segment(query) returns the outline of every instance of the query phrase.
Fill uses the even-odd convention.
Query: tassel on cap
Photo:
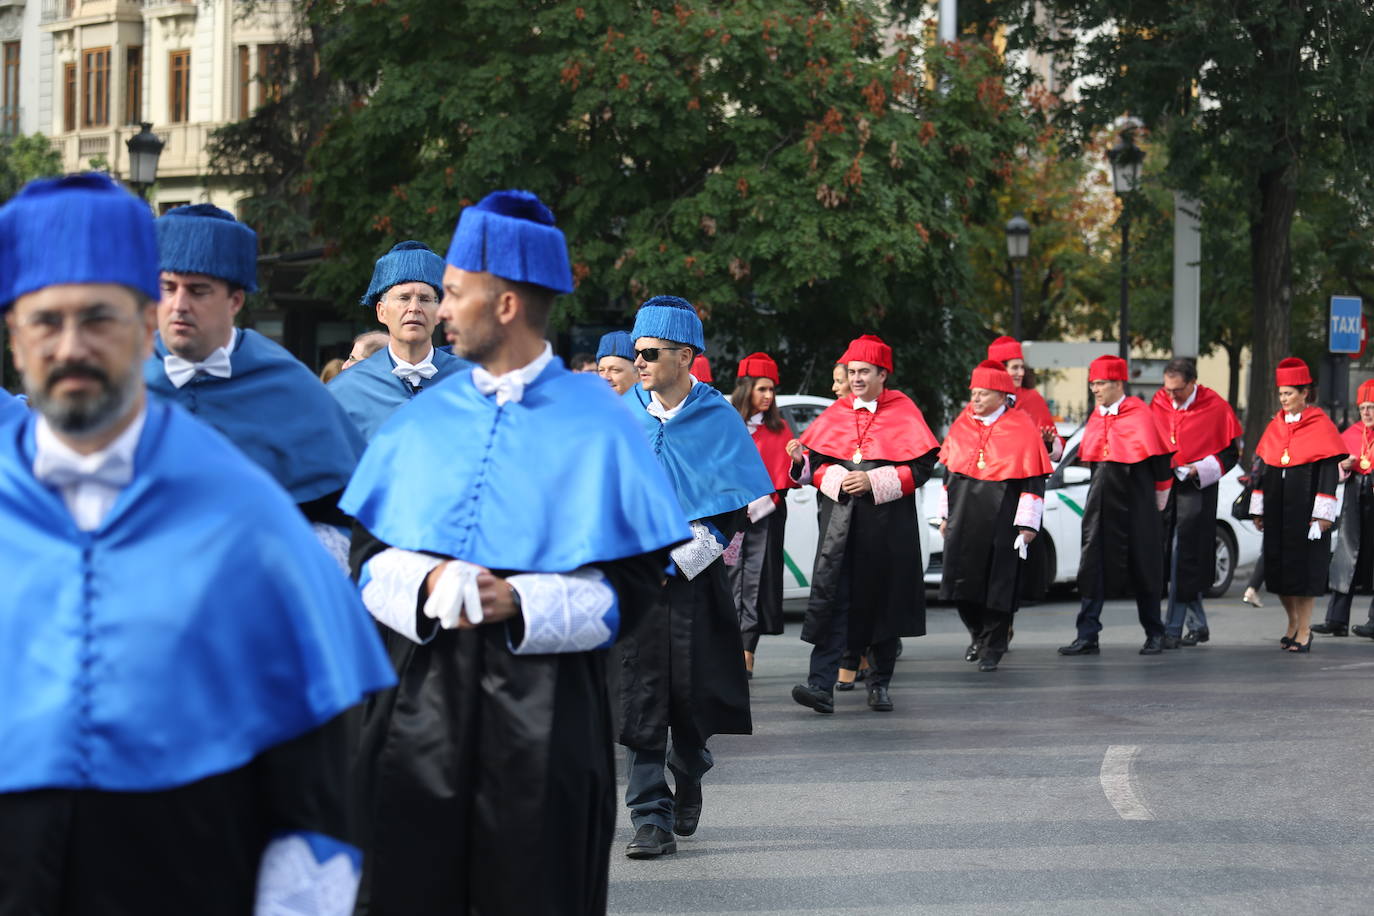
[[[686,300],[675,296],[659,295],[646,300],[638,310],[630,336],[635,341],[645,337],[657,338],[691,346],[700,354],[706,351],[703,325],[694,307]],[[693,373],[699,380],[708,381],[700,376]]]
[[[636,357],[629,333],[625,331],[614,331],[606,334],[601,337],[596,354],[596,358],[598,362],[606,356],[616,356],[633,362]]]
[[[982,389],[1001,392],[1008,394],[1014,394],[1016,390],[1015,384],[1003,364],[999,361],[989,359],[982,362],[973,370],[969,389]]]
[[[1089,380],[1115,380],[1124,382],[1128,380],[1128,366],[1126,361],[1117,356],[1109,355],[1103,355],[1092,361],[1089,367]]]
[[[860,361],[869,363],[891,372],[893,371],[893,361],[892,348],[876,335],[865,334],[851,342],[840,362],[846,364],[851,361]]]
[[[997,338],[988,345],[987,358],[1005,364],[1012,359],[1024,359],[1021,343],[1014,338],[1007,336]]]
[[[446,263],[431,249],[419,241],[404,241],[395,245],[388,253],[377,260],[369,287],[360,301],[364,307],[374,307],[390,288],[401,283],[422,282],[432,287],[438,297],[442,298],[443,278]]]
[[[565,237],[555,224],[553,213],[531,192],[520,190],[503,190],[490,193],[477,204],[464,209],[456,226],[446,258],[448,264],[465,271],[489,273],[512,282],[530,283],[558,293],[572,293],[573,282]]]
[[[197,204],[173,208],[156,221],[161,271],[184,274],[202,274],[229,282],[252,292],[257,290],[257,235],[249,226],[238,221],[229,212],[210,204]]]
[[[767,353],[757,352],[744,357],[738,365],[737,378],[766,378],[771,380],[775,386],[780,384],[780,373],[776,363]]]
[[[1295,357],[1289,357],[1280,361],[1276,369],[1276,386],[1281,387],[1295,387],[1309,385],[1313,383],[1312,377],[1308,365],[1302,360]]]

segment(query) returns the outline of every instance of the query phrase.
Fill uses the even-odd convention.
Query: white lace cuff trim
[[[747,505],[747,516],[751,523],[757,522],[771,514],[776,510],[776,504],[772,493],[762,496]]]
[[[1016,528],[1028,528],[1036,531],[1040,531],[1043,515],[1044,501],[1041,496],[1024,491],[1020,496],[1017,509],[1013,523]]]
[[[692,540],[673,549],[670,553],[671,558],[684,578],[692,580],[723,554],[724,547],[705,525],[698,521],[693,521],[690,526],[693,536]]]
[[[1198,476],[1199,486],[1204,488],[1216,484],[1224,474],[1221,464],[1215,456],[1209,456],[1193,464]]]
[[[1258,490],[1253,490],[1250,502],[1249,514],[1253,517],[1264,516],[1264,496],[1262,491]]]
[[[1167,506],[1171,490],[1170,488],[1165,488],[1161,489],[1157,489],[1155,493],[1157,509],[1162,512]]]
[[[942,520],[947,519],[949,515],[949,503],[948,490],[947,486],[940,486],[937,507],[937,517]]]
[[[868,472],[869,481],[871,485],[875,503],[882,504],[902,498],[902,486],[900,477],[896,466],[889,465],[876,468]]]
[[[813,477],[813,469],[811,463],[811,457],[809,452],[804,452],[803,460],[800,466],[794,463],[789,469],[789,476],[795,481],[804,486],[812,483]]]
[[[304,832],[292,832],[273,839],[264,850],[258,873],[254,911],[255,916],[349,916],[353,911],[361,874],[361,854],[353,847],[320,834]]]
[[[826,470],[817,486],[822,493],[838,503],[841,494],[840,487],[842,481],[848,472],[842,467],[838,465],[831,465]]]
[[[417,607],[420,590],[428,573],[442,562],[440,558],[416,552],[394,548],[388,548],[369,559],[361,568],[359,583],[362,600],[370,613],[382,624],[417,643],[427,642],[429,637],[422,637],[418,631]]]
[[[1333,496],[1318,494],[1314,499],[1312,518],[1335,523],[1337,511],[1337,501]]]
[[[347,576],[350,572],[349,565],[350,537],[338,527],[320,522],[312,522],[312,529],[317,539],[340,567]]]
[[[517,574],[508,578],[508,583],[519,594],[524,622],[524,637],[519,645],[509,644],[512,652],[518,655],[530,655],[581,652],[607,647],[615,641],[619,631],[619,612],[617,595],[600,571],[588,566],[566,574]]]

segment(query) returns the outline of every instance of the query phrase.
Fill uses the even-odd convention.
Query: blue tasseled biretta
[[[160,298],[157,245],[152,216],[146,204],[118,186],[108,175],[88,173],[30,182],[0,210],[0,312],[9,307],[18,297],[55,284],[104,283],[124,285],[155,300]]]
[[[520,190],[494,191],[477,204],[463,209],[446,256],[447,264],[468,272],[486,272],[510,281],[534,284],[559,293],[572,292],[573,284],[565,237],[555,225],[553,213],[531,192]]]
[[[229,212],[210,204],[195,204],[172,209],[157,220],[156,225],[161,270],[174,273],[207,275],[235,284],[250,292],[257,290],[257,235],[250,227],[238,221]]]
[[[430,285],[438,296],[442,297],[443,277],[445,262],[431,249],[419,241],[401,241],[377,261],[369,287],[360,301],[364,307],[373,307],[390,288],[401,283],[422,282]]]
[[[651,298],[644,302],[637,313],[630,337],[636,341],[643,337],[652,337],[692,346],[699,354],[706,351],[703,325],[693,305],[680,297],[660,295]]]
[[[636,357],[632,340],[628,332],[622,331],[615,331],[604,334],[600,340],[596,354],[596,358],[598,362],[605,356],[617,356],[633,362]]]

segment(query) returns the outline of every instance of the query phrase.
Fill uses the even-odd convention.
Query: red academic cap
[[[1109,380],[1128,381],[1128,369],[1127,362],[1119,357],[1110,355],[1103,355],[1092,361],[1089,368],[1089,380]]]
[[[1357,390],[1356,404],[1369,403],[1374,403],[1374,379],[1369,379],[1360,384]]]
[[[840,361],[846,364],[851,361],[859,361],[866,362],[891,372],[893,368],[892,349],[879,336],[866,334],[851,342]]]
[[[1295,357],[1289,357],[1280,361],[1276,370],[1276,385],[1280,387],[1288,386],[1293,387],[1313,384],[1309,366],[1302,360]]]
[[[737,377],[766,378],[771,380],[776,385],[780,384],[780,374],[776,363],[767,353],[757,352],[744,357],[738,364]]]
[[[691,375],[699,381],[707,383],[713,383],[714,381],[710,366],[708,361],[704,354],[698,354],[694,359],[691,370]]]
[[[1010,336],[1002,336],[993,341],[988,347],[987,356],[988,360],[997,361],[1005,364],[1012,359],[1025,359],[1020,342]]]
[[[982,389],[1003,392],[1009,394],[1015,393],[1016,389],[1012,378],[1002,363],[998,361],[989,359],[982,362],[973,371],[969,389]]]

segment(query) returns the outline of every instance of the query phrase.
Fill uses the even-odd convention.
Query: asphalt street
[[[1101,656],[1062,658],[1053,650],[1071,641],[1077,602],[1063,598],[1021,610],[1011,651],[997,672],[981,673],[961,658],[967,638],[952,607],[932,605],[927,637],[906,640],[892,688],[894,713],[871,713],[862,690],[837,695],[836,714],[824,717],[791,701],[790,687],[804,680],[808,647],[798,640],[799,621],[761,643],[752,689],[754,735],[715,737],[700,829],[671,856],[643,862],[622,856],[632,831],[624,808],[611,864],[611,913],[1238,913],[1368,913],[1374,910],[1370,865],[1374,855],[1374,639],[1316,637],[1309,656],[1279,652],[1285,617],[1273,595],[1257,610],[1239,602],[1242,575],[1228,597],[1208,602],[1212,642],[1151,657],[1136,653],[1144,639],[1131,603],[1107,604]],[[1356,622],[1363,622],[1366,598],[1356,604]]]

